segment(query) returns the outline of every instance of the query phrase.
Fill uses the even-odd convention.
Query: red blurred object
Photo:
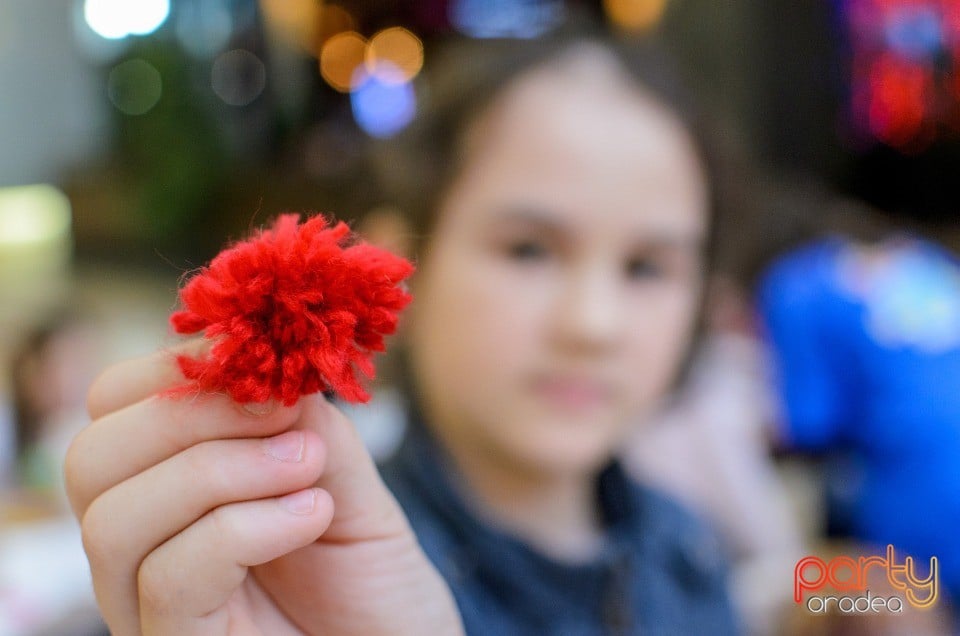
[[[960,94],[955,88],[960,72],[960,0],[840,0],[839,4],[850,43],[850,123],[854,133],[867,139],[881,142],[908,154],[920,153],[940,138],[955,135],[960,128]]]
[[[371,379],[375,374],[372,355],[385,349],[384,337],[396,331],[399,312],[413,299],[399,284],[415,270],[411,263],[377,247],[357,241],[343,221],[331,226],[323,216],[313,216],[300,225],[298,214],[284,214],[269,228],[224,250],[186,284],[179,294],[184,308],[171,316],[170,323],[178,333],[199,333],[214,341],[209,353],[197,358],[182,355],[176,360],[190,383],[173,391],[225,391],[237,402],[263,402],[273,398],[291,406],[301,396],[330,389],[347,402],[366,402],[370,396],[357,379],[356,370]]]

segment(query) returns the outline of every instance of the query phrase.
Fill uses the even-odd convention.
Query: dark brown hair
[[[398,207],[413,231],[414,254],[419,254],[429,241],[443,197],[463,167],[465,151],[464,138],[471,127],[502,93],[521,77],[536,69],[559,65],[570,51],[584,45],[592,45],[608,53],[627,79],[648,92],[683,124],[693,141],[706,173],[712,197],[711,222],[718,209],[714,143],[693,106],[693,101],[684,88],[663,44],[649,37],[622,39],[589,25],[576,24],[536,40],[461,40],[439,46],[427,60],[435,60],[418,86],[422,108],[416,120],[402,135],[378,148],[374,160],[381,184],[390,203]],[[715,232],[711,231],[708,253],[713,254]]]

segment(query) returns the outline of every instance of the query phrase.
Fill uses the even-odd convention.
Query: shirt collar
[[[407,476],[432,512],[447,526],[454,538],[452,553],[447,555],[452,571],[445,574],[461,577],[476,576],[484,578],[505,594],[521,594],[533,609],[556,603],[558,594],[579,605],[600,594],[607,588],[611,577],[622,576],[632,549],[631,542],[640,536],[641,510],[635,487],[618,461],[611,461],[598,475],[596,484],[598,503],[605,526],[604,548],[597,558],[587,563],[573,564],[558,561],[545,555],[510,533],[480,521],[463,500],[455,485],[458,474],[452,460],[423,422],[416,410],[412,408],[409,415],[407,435],[394,460],[395,465]],[[537,585],[528,585],[534,579]]]

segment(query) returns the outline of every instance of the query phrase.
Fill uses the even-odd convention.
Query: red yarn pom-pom
[[[300,225],[297,214],[284,214],[270,228],[221,252],[179,291],[183,308],[169,318],[175,332],[187,334],[200,332],[215,342],[207,354],[197,358],[181,355],[176,359],[189,384],[176,390],[226,391],[237,402],[264,402],[273,397],[289,407],[301,396],[330,389],[346,401],[365,402],[370,397],[358,381],[355,370],[372,379],[375,373],[372,355],[385,349],[384,337],[396,331],[399,313],[412,298],[399,284],[415,269],[408,261],[375,247],[355,240],[348,226],[342,221],[331,227],[323,216],[313,216]]]

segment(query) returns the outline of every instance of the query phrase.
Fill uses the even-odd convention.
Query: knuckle
[[[222,447],[223,443],[219,440],[199,443],[182,452],[185,474],[193,478],[192,483],[203,483],[203,488],[214,501],[229,499],[236,487],[236,480],[231,478],[231,463],[225,459]]]
[[[111,531],[112,526],[109,522],[109,516],[103,510],[102,500],[97,499],[89,507],[87,511],[83,516],[80,524],[82,545],[91,563],[101,563],[116,557],[116,543],[113,539]]]
[[[203,529],[204,536],[214,544],[218,546],[217,550],[227,550],[249,544],[251,537],[249,524],[241,522],[242,514],[242,504],[225,504],[210,511],[205,517],[207,527]]]
[[[156,612],[161,612],[176,605],[177,591],[179,587],[171,568],[166,567],[159,551],[155,551],[146,556],[137,571],[137,584],[138,594],[141,606],[149,607]]]
[[[212,533],[220,540],[231,538],[236,536],[238,527],[233,516],[230,512],[230,506],[221,506],[214,509],[208,514],[208,518],[211,528]]]

